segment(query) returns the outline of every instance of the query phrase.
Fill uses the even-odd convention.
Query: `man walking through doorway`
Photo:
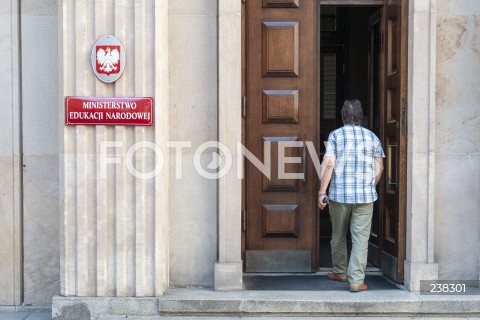
[[[332,252],[333,272],[328,274],[328,279],[336,281],[349,281],[351,293],[367,290],[367,286],[364,282],[367,259],[368,243],[371,227],[373,208],[373,202],[377,200],[376,186],[380,180],[383,169],[383,160],[385,156],[379,139],[374,133],[360,126],[363,116],[362,106],[358,99],[345,101],[341,112],[344,126],[330,133],[325,155],[323,161],[320,188],[318,195],[318,205],[321,210],[326,206],[328,200],[330,217],[332,222],[332,235],[331,246]],[[347,248],[346,237],[349,225],[352,238],[352,251],[347,267]],[[329,192],[327,199],[326,190],[331,180]]]

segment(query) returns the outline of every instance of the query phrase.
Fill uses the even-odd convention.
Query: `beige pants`
[[[333,272],[337,275],[347,275],[351,286],[358,286],[364,282],[365,274],[365,269],[367,262],[368,246],[368,242],[370,234],[373,210],[373,203],[361,204],[353,204],[330,201],[329,206],[329,212],[332,223],[332,235],[331,246],[332,252]],[[347,249],[346,236],[350,225],[352,240],[352,250],[347,269]]]

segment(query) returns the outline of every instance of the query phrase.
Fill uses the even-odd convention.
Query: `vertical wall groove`
[[[115,223],[115,254],[114,258],[115,272],[116,276],[114,282],[116,296],[128,296],[127,283],[127,278],[126,259],[127,251],[125,247],[125,219],[128,208],[126,206],[126,195],[124,191],[123,178],[125,174],[125,166],[115,166],[115,178],[116,184],[114,201],[116,210]],[[125,66],[124,74],[116,83],[114,89],[117,96],[126,96],[126,75],[130,76],[128,71],[130,68],[130,52],[129,42],[124,40],[123,43],[126,54],[127,62]],[[127,0],[120,0],[115,2],[115,21],[125,21],[126,3]],[[117,125],[114,130],[114,137],[116,141],[123,141],[127,143],[125,139],[125,132],[126,128]],[[122,23],[115,23],[115,29],[114,34],[127,34],[125,28],[121,27]],[[124,147],[116,149],[115,155],[118,157],[125,155]]]
[[[158,239],[165,239],[167,218],[162,219],[162,224],[157,223],[156,216],[166,216],[166,188],[157,182],[159,178],[141,179],[134,177],[126,167],[126,154],[136,142],[146,141],[165,145],[167,123],[157,123],[162,130],[159,134],[156,127],[98,126],[87,126],[63,127],[62,132],[64,157],[61,178],[63,185],[63,215],[62,292],[65,296],[150,296],[162,294],[166,286],[166,241],[159,243]],[[162,1],[148,0],[59,0],[62,12],[60,23],[63,31],[59,38],[61,59],[62,98],[67,95],[108,97],[155,96],[158,91],[164,92],[169,89],[163,81],[161,91],[156,82],[155,61],[160,55],[157,50],[166,51],[166,37],[162,36],[163,46],[157,46],[155,36],[157,15],[167,16],[167,7]],[[96,79],[90,63],[90,54],[94,43],[99,37],[113,33],[122,43],[126,52],[126,67],[120,79],[113,84],[105,84]],[[155,153],[147,148],[139,148],[133,158],[133,166],[140,172],[149,172],[155,169]],[[100,158],[105,150],[109,158],[118,157],[120,164],[107,164],[105,168],[100,167]],[[120,143],[122,147],[101,148],[102,142],[112,140]],[[162,272],[159,278],[165,281],[156,281],[158,269]],[[169,106],[156,102],[165,111]],[[161,3],[162,10],[156,10],[156,5]],[[168,61],[162,56],[162,62]]]
[[[156,98],[155,107],[155,121],[157,125],[155,132],[155,140],[159,146],[164,152],[165,159],[164,170],[156,177],[155,184],[155,233],[154,238],[156,246],[155,249],[155,294],[158,295],[163,293],[169,282],[169,254],[168,250],[169,242],[169,196],[168,192],[169,188],[169,176],[167,168],[169,168],[169,152],[167,147],[167,143],[169,136],[169,74],[168,23],[169,19],[168,12],[168,1],[156,0],[154,12],[155,26],[154,32],[155,38],[155,53],[154,66],[151,68],[154,73],[153,79],[155,80],[154,93]]]
[[[136,242],[135,253],[135,269],[143,271],[141,272],[137,272],[135,281],[137,291],[145,291],[145,285],[143,279],[144,273],[143,273],[144,254],[143,250],[145,249],[144,236],[145,234],[143,229],[145,221],[144,213],[145,207],[137,201],[135,211]],[[144,5],[144,1],[136,1],[135,6],[135,47],[138,52],[145,52],[145,48],[141,37],[138,37],[139,34],[145,34],[142,24],[144,21],[143,13]],[[135,95],[142,95],[142,89],[144,85],[141,73],[136,71],[144,68],[143,61],[144,55],[140,54],[135,56]],[[135,166],[139,172],[144,172],[145,168],[145,150],[139,149],[137,152],[136,162]],[[141,199],[145,196],[142,194],[144,181],[140,179],[136,179],[136,195],[137,199]],[[141,128],[135,128],[135,136],[137,141],[145,141],[144,130]]]
[[[147,286],[146,291],[148,295],[155,295],[155,246],[155,209],[156,195],[154,191],[148,199],[149,218],[147,226],[148,230],[147,246],[148,254],[147,260],[146,279]],[[146,9],[147,15],[147,32],[150,36],[151,41],[147,41],[147,52],[155,52],[155,42],[157,41],[155,38],[155,6],[154,1],[149,1]],[[147,81],[147,83],[145,95],[155,95],[155,74],[154,70],[155,60],[155,55],[148,55],[148,62],[145,67],[149,73],[149,78],[154,80],[152,81]],[[147,188],[150,192],[155,189],[155,179],[151,179],[148,183]],[[155,141],[155,130],[148,130],[148,139],[151,141]],[[151,159],[152,165],[148,167],[150,171],[154,169],[156,165],[156,157],[155,153]]]
[[[112,174],[113,168],[108,168],[105,173],[97,165],[96,170],[97,178],[104,174],[107,179],[97,179],[96,210],[98,215],[97,220],[97,254],[96,258],[97,266],[97,295],[104,296],[111,296],[115,294],[114,281],[114,265],[112,257],[114,256],[114,239],[115,203],[113,200],[115,196],[114,190],[109,187],[107,181],[111,181],[115,178]],[[96,41],[97,35],[105,35],[114,33],[114,19],[105,19],[106,16],[112,14],[114,8],[114,4],[113,0],[95,0],[95,27],[91,36]],[[96,153],[97,157],[101,153],[100,144],[104,141],[114,140],[112,136],[113,132],[113,128],[106,126],[97,126],[95,132],[97,144]],[[96,96],[105,97],[114,95],[114,87],[96,80],[95,85],[95,90]]]

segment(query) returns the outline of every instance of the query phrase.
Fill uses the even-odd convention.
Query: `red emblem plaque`
[[[136,126],[152,126],[154,123],[153,117],[154,113],[153,97],[116,98],[76,97],[67,96],[65,100],[65,107],[66,113],[65,117],[66,125],[113,125]]]
[[[109,35],[107,36],[103,36],[96,41],[91,53],[91,61],[93,70],[98,79],[106,83],[111,83],[116,81],[121,75],[125,67],[125,52],[123,47],[119,40],[113,36]]]

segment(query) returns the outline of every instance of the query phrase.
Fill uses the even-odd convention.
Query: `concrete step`
[[[289,317],[285,318],[273,317],[218,317],[211,318],[199,317],[131,317],[117,318],[109,316],[110,317],[102,317],[98,320],[123,320],[127,319],[136,320],[207,320],[235,320],[239,319],[246,320],[288,320],[354,320],[371,320],[372,317],[309,317],[308,318],[302,317],[297,317],[293,318]],[[374,317],[372,319],[382,319],[405,320],[423,320],[434,319],[438,320],[440,318],[434,317],[435,318],[427,317],[429,318],[421,317],[396,318],[388,317]],[[480,319],[480,318],[441,318],[441,320],[463,320],[467,319],[476,320]]]
[[[100,319],[124,319],[128,317],[132,319],[166,319],[170,318],[175,319],[189,319],[242,318],[285,319],[292,318],[296,319],[318,317],[319,319],[333,317],[357,317],[419,318],[480,318],[480,295],[432,296],[409,292],[405,290],[375,290],[358,293],[351,293],[347,291],[266,291],[216,292],[211,289],[169,289],[163,296],[147,298],[103,298],[57,297],[53,299],[53,316],[63,320],[77,319],[80,314],[83,318]]]

